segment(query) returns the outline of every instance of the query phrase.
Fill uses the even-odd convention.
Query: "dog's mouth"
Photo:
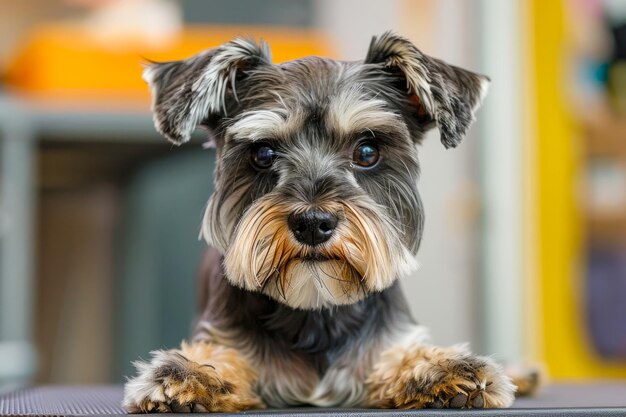
[[[296,259],[299,260],[307,262],[320,262],[336,260],[341,260],[339,257],[335,256],[328,256],[323,254],[317,253],[314,253],[310,254],[297,257]]]

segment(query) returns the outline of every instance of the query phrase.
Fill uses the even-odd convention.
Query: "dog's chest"
[[[247,292],[225,284],[220,280],[217,288],[223,296],[217,297],[218,292],[213,292],[206,318],[199,323],[196,333],[196,338],[221,344],[235,349],[242,353],[258,371],[259,379],[255,388],[269,407],[282,407],[304,405],[331,406],[362,406],[366,393],[365,382],[374,362],[386,345],[393,343],[405,332],[407,326],[415,326],[406,312],[399,288],[395,285],[383,292],[372,295],[357,303],[331,309],[309,310],[293,309],[260,294]]]
[[[322,375],[309,363],[296,355],[288,354],[287,355],[275,356],[258,364],[260,374],[259,391],[265,403],[271,407],[281,407],[302,405],[325,406],[355,406],[361,404],[365,396],[364,369],[359,369],[363,364],[353,358],[350,363],[341,360],[329,367]]]
[[[370,362],[364,358],[368,356],[366,347],[372,340],[361,340],[358,333],[362,328],[360,320],[350,316],[351,310],[331,313],[327,311],[307,312],[282,311],[281,308],[270,320],[265,322],[263,334],[257,341],[256,346],[263,351],[254,355],[260,374],[259,390],[265,402],[269,405],[277,407],[300,405],[331,406],[359,405],[364,397],[364,382]]]

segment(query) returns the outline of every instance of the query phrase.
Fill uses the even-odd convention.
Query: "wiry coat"
[[[157,372],[147,364],[140,364],[140,375],[128,383],[125,404],[130,411],[167,410],[179,404],[217,412],[240,399],[241,409],[262,405],[282,407],[291,405],[409,407],[438,406],[507,406],[512,402],[514,387],[492,360],[471,355],[465,347],[437,348],[427,344],[426,331],[411,318],[397,280],[417,268],[415,258],[422,235],[424,216],[417,185],[419,165],[416,145],[428,129],[438,126],[444,146],[456,147],[469,127],[486,90],[487,78],[426,56],[404,38],[388,33],[373,39],[364,62],[341,62],[312,56],[274,66],[267,45],[239,39],[186,60],[149,66],[144,75],[153,92],[154,121],[159,131],[174,143],[186,142],[197,125],[209,129],[217,150],[216,187],[205,212],[201,234],[213,248],[208,250],[201,279],[202,310],[193,337],[194,345],[227,347],[253,370],[246,382],[217,393],[194,395],[181,387],[188,378],[201,378],[176,366]],[[287,222],[291,215],[313,210],[334,215],[338,220],[329,240],[320,245],[308,245],[298,241]],[[370,143],[380,155],[375,165],[365,168],[355,165],[352,155],[359,144]],[[276,155],[270,166],[261,169],[249,160],[261,143]],[[218,371],[229,364],[213,363],[209,354],[200,360]],[[185,349],[171,353],[185,356]]]

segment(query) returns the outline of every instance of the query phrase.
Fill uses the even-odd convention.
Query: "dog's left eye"
[[[379,151],[377,147],[374,143],[368,141],[360,143],[356,146],[353,152],[353,162],[362,167],[370,167],[375,166],[379,159]]]
[[[261,143],[252,148],[251,153],[251,161],[254,167],[258,169],[266,169],[270,167],[273,163],[276,157],[276,153],[274,149],[266,143]]]

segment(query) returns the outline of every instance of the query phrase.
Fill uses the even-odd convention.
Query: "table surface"
[[[511,409],[503,410],[386,410],[305,408],[282,410],[249,411],[239,414],[251,416],[276,416],[304,415],[308,417],[323,416],[402,416],[411,415],[432,417],[456,414],[469,416],[626,416],[626,381],[622,382],[608,382],[589,384],[554,384],[543,388],[536,396],[518,399]],[[94,386],[80,387],[58,386],[44,386],[24,389],[0,396],[0,415],[123,415],[124,411],[120,406],[122,395],[122,386]]]

